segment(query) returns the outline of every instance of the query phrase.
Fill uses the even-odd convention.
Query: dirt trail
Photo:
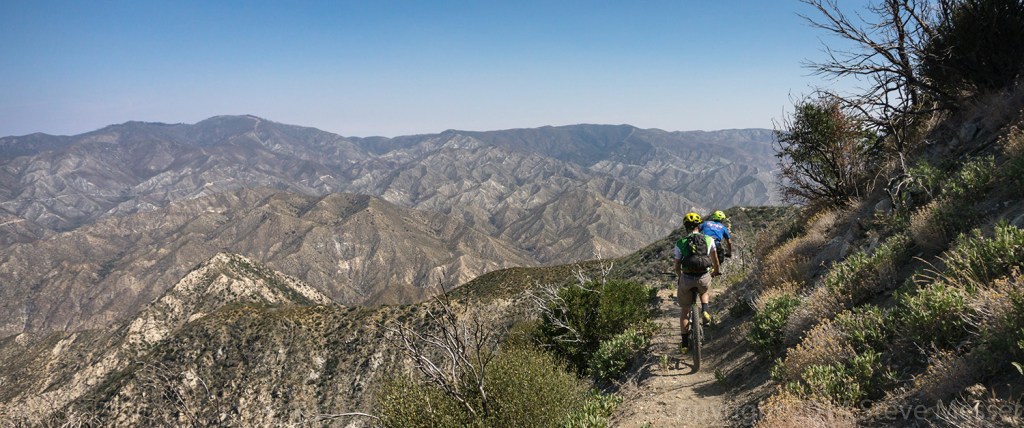
[[[692,356],[680,354],[680,331],[679,320],[681,309],[675,302],[675,291],[662,288],[658,293],[660,300],[660,313],[656,321],[662,328],[652,341],[651,352],[652,356],[641,369],[636,389],[628,391],[626,400],[617,407],[611,426],[619,427],[715,427],[730,426],[729,418],[732,408],[727,386],[716,378],[716,369],[720,376],[729,370],[721,365],[722,355],[715,352],[723,351],[721,336],[727,330],[721,326],[713,326],[706,330],[707,340],[700,372],[693,372]],[[721,312],[722,308],[717,308],[715,312]],[[712,288],[713,297],[716,290]]]

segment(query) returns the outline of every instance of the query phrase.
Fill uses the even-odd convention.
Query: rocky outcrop
[[[152,386],[178,375],[189,377],[188,372],[165,371],[166,363],[152,357],[166,348],[180,346],[180,335],[189,329],[188,324],[203,324],[205,318],[231,307],[296,308],[318,305],[329,310],[345,311],[326,296],[298,280],[237,255],[222,253],[202,264],[183,278],[162,296],[151,303],[133,319],[108,328],[81,332],[40,334],[24,333],[0,341],[0,384],[4,392],[0,396],[0,424],[41,424],[54,417],[66,422],[82,422],[89,425],[97,424],[95,409],[87,405],[96,397],[122,390],[126,378]],[[231,340],[249,340],[243,334]],[[117,424],[124,425],[126,420],[117,420]],[[170,411],[180,410],[172,406]]]

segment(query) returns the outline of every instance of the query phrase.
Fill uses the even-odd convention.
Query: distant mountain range
[[[421,299],[427,287],[438,284],[455,285],[502,267],[544,265],[625,254],[672,231],[686,211],[777,203],[771,173],[774,163],[771,131],[759,129],[706,132],[668,132],[621,125],[581,125],[486,132],[445,131],[439,134],[396,137],[348,138],[311,128],[286,125],[251,116],[218,116],[193,125],[131,122],[76,136],[34,135],[0,138],[0,328],[0,336],[25,331],[70,330],[102,326],[132,316],[198,264],[220,252],[239,253],[304,281],[342,304],[407,303]]]

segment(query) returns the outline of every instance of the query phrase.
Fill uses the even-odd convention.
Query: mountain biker
[[[692,212],[685,215],[684,222],[684,228],[689,234],[677,241],[674,247],[674,271],[678,279],[678,285],[677,298],[682,310],[680,321],[683,342],[687,349],[691,347],[689,343],[689,318],[693,296],[690,290],[697,287],[702,309],[702,318],[706,324],[711,321],[708,291],[712,277],[721,275],[719,262],[713,238],[700,234],[699,230],[702,220],[699,214]],[[687,242],[689,236],[694,234],[704,239],[708,249],[708,255],[711,260],[711,267],[701,271],[686,272],[683,268],[683,258],[689,256],[689,246]]]
[[[731,235],[727,226],[722,222],[726,221],[726,214],[722,211],[716,211],[710,215],[709,220],[702,223],[699,228],[700,232],[714,239],[718,258],[720,263],[724,263],[725,259],[730,257],[732,253]]]

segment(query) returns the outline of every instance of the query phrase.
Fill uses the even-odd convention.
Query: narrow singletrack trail
[[[718,427],[729,426],[730,407],[726,388],[716,377],[716,370],[720,370],[721,356],[714,354],[720,347],[714,345],[722,329],[712,326],[706,330],[706,342],[701,370],[694,373],[690,354],[680,354],[681,334],[679,320],[682,310],[675,301],[675,290],[663,288],[658,291],[660,312],[656,321],[662,328],[652,340],[651,351],[652,356],[641,366],[636,390],[630,389],[624,402],[617,407],[611,425],[617,427]],[[711,292],[713,297],[716,291],[713,286]]]

